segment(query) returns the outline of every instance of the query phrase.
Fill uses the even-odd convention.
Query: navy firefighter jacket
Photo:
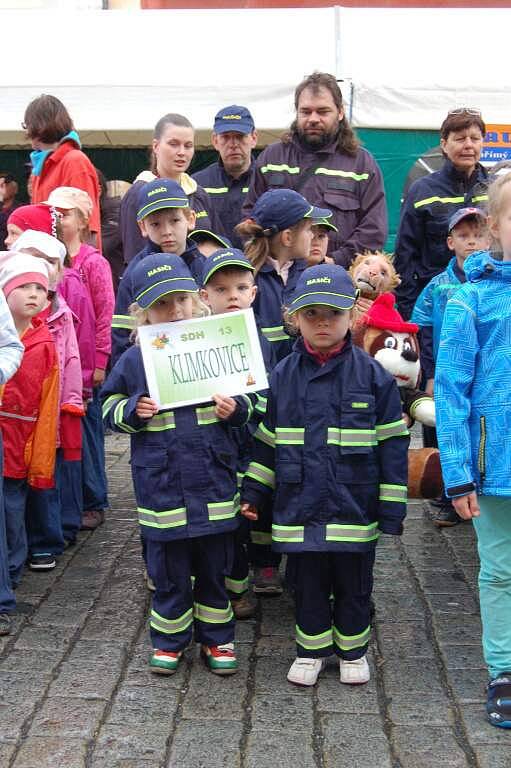
[[[134,318],[129,315],[129,307],[135,300],[133,284],[133,273],[140,260],[151,254],[161,252],[161,248],[149,240],[145,246],[130,262],[122,274],[117,293],[112,323],[112,338],[111,367],[115,364],[121,355],[131,344],[130,337],[135,325]],[[180,255],[196,281],[200,285],[205,262],[205,258],[193,241],[187,239],[186,250]]]
[[[301,338],[296,342],[292,353],[277,365],[271,376],[266,414],[255,435],[253,457],[243,481],[242,500],[261,508],[273,496],[272,544],[274,550],[282,552],[321,551],[365,552],[374,548],[380,532],[399,535],[406,512],[408,430],[403,421],[399,393],[393,377],[361,349],[353,346],[349,337],[341,353],[321,365],[308,353]]]
[[[247,194],[253,169],[255,165],[255,159],[252,159],[250,167],[240,177],[235,179],[226,172],[221,159],[194,174],[192,178],[200,184],[208,194],[210,207],[216,214],[216,232],[229,238],[234,247],[243,249],[243,244],[240,237],[234,230],[235,226],[242,220],[242,207]],[[204,222],[199,222],[196,228],[205,229]]]
[[[294,341],[284,329],[283,308],[290,304],[298,279],[307,265],[306,260],[298,259],[293,261],[290,267],[286,285],[271,263],[263,264],[256,276],[255,280],[258,290],[252,307],[258,328],[274,349],[275,360],[279,361],[290,352]]]
[[[123,354],[109,375],[101,391],[104,424],[113,430],[131,434],[131,466],[141,532],[143,538],[160,541],[177,540],[232,531],[238,527],[239,500],[236,471],[238,448],[232,434],[232,427],[242,426],[250,416],[252,408],[251,399],[245,396],[236,397],[238,408],[228,421],[217,419],[212,402],[198,406],[188,406],[159,412],[149,420],[139,419],[135,411],[138,398],[149,395],[140,348],[135,344]]]

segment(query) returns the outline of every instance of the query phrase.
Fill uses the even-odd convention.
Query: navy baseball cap
[[[209,230],[201,229],[196,229],[189,233],[187,237],[197,243],[203,242],[205,240],[211,240],[216,243],[217,243],[220,248],[231,248],[232,246],[231,241],[226,237],[222,237],[215,233]]]
[[[227,266],[236,266],[242,269],[247,269],[254,273],[254,267],[241,250],[233,248],[228,249],[220,249],[216,251],[208,257],[205,263],[202,278],[202,286],[205,286],[206,284],[217,271]]]
[[[156,211],[167,208],[185,208],[189,207],[189,201],[188,197],[182,188],[176,181],[165,178],[157,178],[143,186],[138,197],[138,206],[137,221],[141,220],[150,214]]]
[[[313,305],[323,305],[340,310],[350,310],[353,306],[358,294],[349,275],[343,267],[331,264],[321,264],[306,269],[302,272],[295,289],[288,313],[292,314],[298,310]]]
[[[479,208],[475,207],[466,207],[457,210],[450,218],[448,224],[448,233],[464,219],[473,217],[476,218],[480,218],[484,222],[486,222],[487,217],[483,210]]]
[[[288,189],[270,189],[264,193],[257,199],[251,215],[252,219],[265,230],[264,235],[268,237],[296,224],[304,218],[317,220],[330,218],[333,214],[330,210],[317,207],[312,205],[298,192]]]
[[[198,287],[183,259],[175,254],[154,253],[147,256],[141,260],[134,269],[132,281],[135,300],[142,309],[147,309],[164,295],[178,291],[197,292]]]
[[[313,220],[312,225],[315,226],[323,226],[333,231],[338,232],[338,227],[337,227],[327,219],[324,218],[322,219]]]
[[[218,134],[228,132],[236,132],[246,134],[250,133],[255,130],[254,122],[251,113],[246,107],[235,105],[230,105],[222,109],[216,114],[214,123],[213,132]]]

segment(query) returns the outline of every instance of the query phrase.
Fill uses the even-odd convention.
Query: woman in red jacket
[[[94,204],[89,225],[94,246],[101,247],[99,202],[100,192],[99,183],[95,169],[91,162],[81,149],[81,143],[70,116],[66,108],[59,99],[51,95],[43,94],[30,102],[26,109],[23,126],[32,145],[31,159],[32,167],[32,203],[41,203],[46,201],[53,190],[63,186],[78,188],[87,192]]]

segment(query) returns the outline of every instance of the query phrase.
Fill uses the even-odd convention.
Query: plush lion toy
[[[419,347],[417,337],[418,325],[404,321],[394,305],[395,299],[392,293],[385,293],[375,299],[370,308],[360,319],[353,331],[353,342],[363,349],[381,364],[394,377],[399,389],[404,413],[408,416],[410,423],[416,420],[428,426],[435,426],[435,410],[433,398],[417,388],[420,377]],[[441,495],[443,487],[440,468],[439,453],[436,448],[409,449],[409,498],[435,498]]]
[[[395,269],[391,255],[382,251],[367,251],[362,254],[357,254],[355,259],[349,268],[349,273],[355,286],[359,291],[359,297],[353,311],[353,325],[357,324],[364,313],[368,311],[373,301],[381,294],[393,291],[401,282],[400,278]]]

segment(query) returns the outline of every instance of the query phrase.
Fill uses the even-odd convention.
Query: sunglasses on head
[[[463,115],[465,114],[473,116],[481,117],[481,110],[475,108],[463,107],[453,109],[448,112],[448,116],[455,115]]]

